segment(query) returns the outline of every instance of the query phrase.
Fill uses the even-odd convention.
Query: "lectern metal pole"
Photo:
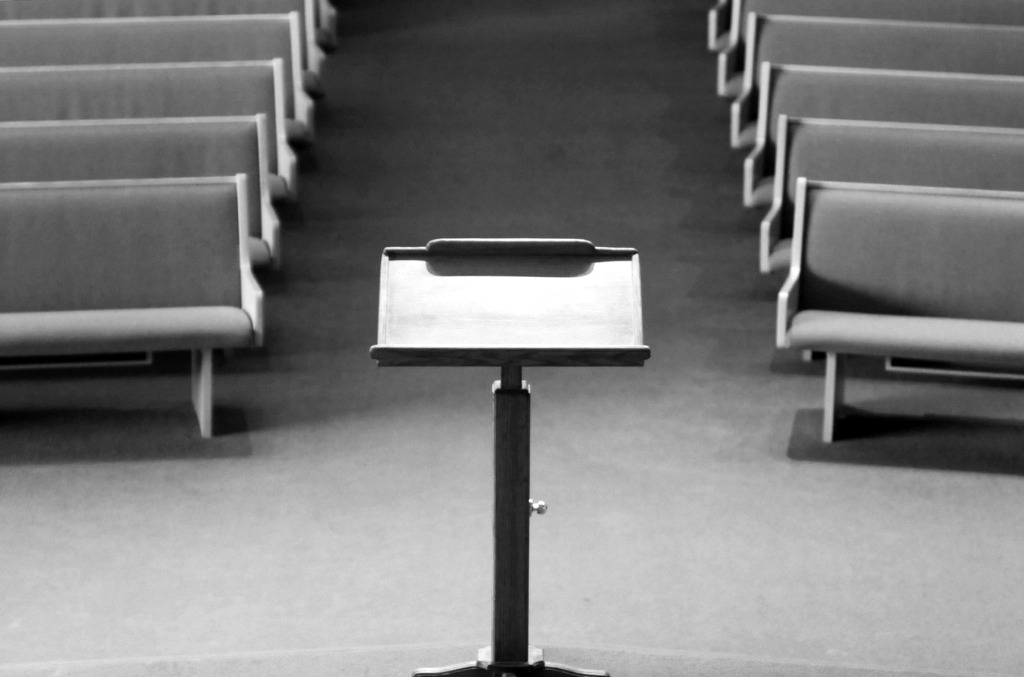
[[[517,365],[502,366],[501,380],[494,392],[495,439],[494,444],[494,598],[492,634],[492,660],[497,663],[526,663],[528,659],[528,640],[530,477],[530,391],[522,379],[522,369]]]

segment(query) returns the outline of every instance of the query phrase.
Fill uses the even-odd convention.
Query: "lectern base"
[[[413,673],[413,677],[558,677],[610,677],[606,671],[578,669],[558,664],[544,662],[541,648],[530,646],[528,662],[492,662],[491,647],[485,647],[479,650],[477,661],[463,663],[437,668],[420,668]]]

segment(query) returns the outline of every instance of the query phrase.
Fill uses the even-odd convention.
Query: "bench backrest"
[[[809,309],[1024,322],[1024,295],[1006,292],[1024,286],[1024,193],[801,181],[798,193],[798,216],[794,260],[800,264],[800,309]]]
[[[758,83],[761,63],[795,64],[985,74],[1024,75],[1024,26],[1007,26],[795,16],[750,14],[743,89],[751,91]]]
[[[767,159],[773,162],[777,122],[780,115],[805,118],[825,118],[1024,128],[1024,77],[929,73],[928,72],[779,65],[767,63],[763,65],[765,86],[761,88],[758,110],[758,141],[764,140]]]
[[[0,184],[0,289],[0,312],[23,312],[204,306],[241,306],[242,267],[247,264],[241,244],[249,227],[244,223],[245,201],[239,197],[239,177],[19,184]]]
[[[315,28],[316,8],[313,0],[174,0],[169,2],[161,0],[0,0],[0,20],[64,19],[75,18],[111,18],[248,14],[275,14],[298,12],[300,19],[300,33],[305,48],[303,52],[303,65],[309,70],[320,55],[316,54],[316,32]]]
[[[25,121],[184,117],[232,116],[265,114],[267,122],[267,160],[270,171],[277,171],[282,153],[289,152],[284,136],[283,101],[281,97],[280,61],[134,65],[115,66],[47,67],[0,69],[0,122]]]
[[[775,201],[781,209],[783,233],[790,231],[795,205],[798,179],[803,176],[816,181],[826,181],[982,189],[1006,191],[1024,191],[1024,129],[1015,129],[861,121],[814,119],[792,119],[782,116],[779,120],[778,152],[775,169]]]
[[[745,39],[748,17],[751,13],[764,14],[843,17],[856,18],[1014,25],[1024,25],[1024,0],[830,0],[826,2],[819,0],[733,0],[730,27],[730,44],[737,44]]]
[[[286,116],[296,119],[297,84],[301,84],[301,48],[298,38],[298,14],[292,13],[283,15],[252,15],[102,19],[31,20],[0,22],[0,67],[238,61],[281,59],[284,64]]]
[[[245,117],[173,118],[0,123],[0,183],[220,176],[247,175],[246,190],[251,236],[261,237],[263,211],[270,203],[264,155],[266,150],[264,115]]]

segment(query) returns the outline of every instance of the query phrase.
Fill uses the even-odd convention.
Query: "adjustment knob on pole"
[[[534,513],[541,515],[545,514],[547,511],[547,504],[543,501],[534,501],[531,499],[529,499],[530,509],[531,516]]]

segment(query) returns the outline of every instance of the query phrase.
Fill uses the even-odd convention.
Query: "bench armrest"
[[[253,327],[253,345],[258,347],[263,345],[264,327],[263,292],[256,279],[249,265],[243,265],[240,270],[241,274],[241,302],[242,308],[251,319]]]
[[[746,137],[745,132],[756,120],[758,101],[757,88],[751,88],[740,93],[730,106],[730,146],[735,149],[742,148],[750,144]]]
[[[329,0],[317,0],[318,8],[318,19],[317,24],[319,29],[317,35],[318,41],[325,50],[332,51],[337,47],[337,10]]]
[[[781,198],[776,197],[760,225],[759,256],[760,273],[767,274],[772,273],[770,258],[773,250],[781,238],[782,202]]]
[[[270,264],[271,268],[275,270],[279,269],[281,264],[281,241],[280,232],[281,228],[280,221],[276,211],[268,200],[264,200],[261,209],[261,232],[260,237],[265,243],[269,251],[271,259]]]
[[[296,115],[295,119],[305,127],[305,143],[312,143],[314,139],[314,104],[313,100],[300,83],[296,90],[295,101]]]
[[[727,47],[730,34],[729,22],[732,10],[732,0],[720,0],[708,11],[708,50],[714,52],[721,52]]]
[[[290,202],[295,201],[298,195],[298,163],[296,154],[289,143],[285,141],[278,146],[278,171],[275,173],[283,180],[288,192],[282,199]]]
[[[730,88],[730,83],[736,79],[742,73],[742,63],[744,59],[744,50],[742,45],[728,45],[718,53],[716,91],[718,96],[725,97],[736,95],[736,91]]]
[[[800,267],[792,266],[788,276],[778,294],[776,338],[776,346],[781,349],[790,347],[789,331],[793,318],[797,311],[797,306],[799,299]]]
[[[303,15],[302,15],[304,42],[306,53],[306,68],[319,76],[326,54],[318,43],[317,8],[316,0],[303,0]]]
[[[765,140],[760,140],[752,151],[745,158],[743,166],[743,203],[745,207],[755,207],[754,192],[761,180],[765,177],[766,155],[766,144]]]

